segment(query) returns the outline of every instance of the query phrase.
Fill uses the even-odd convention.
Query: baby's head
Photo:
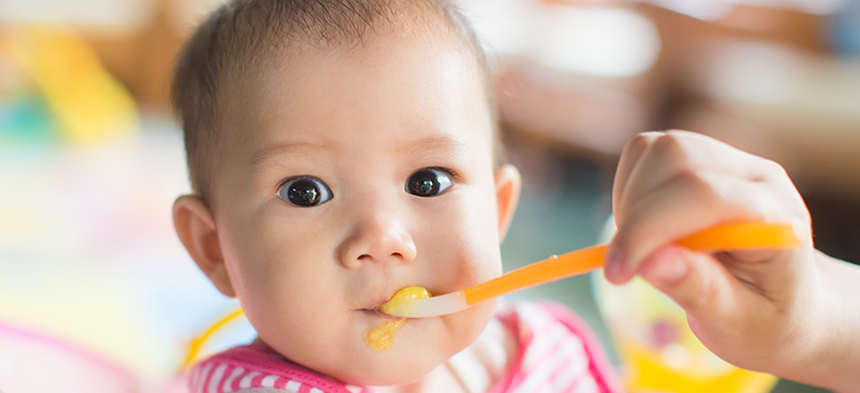
[[[365,384],[401,384],[417,380],[473,341],[493,315],[494,301],[449,316],[411,320],[397,333],[393,350],[375,352],[363,341],[367,331],[391,318],[373,310],[404,286],[419,285],[438,295],[456,291],[500,275],[499,246],[515,209],[520,184],[517,169],[501,164],[489,76],[484,57],[467,23],[445,0],[250,0],[233,2],[214,13],[189,42],[178,64],[173,94],[183,124],[194,195],[180,197],[173,208],[177,231],[194,260],[224,295],[237,296],[261,339],[290,360],[347,382]]]

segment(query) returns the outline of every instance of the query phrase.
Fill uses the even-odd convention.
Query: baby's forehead
[[[495,125],[485,93],[481,70],[473,55],[462,47],[452,50],[458,44],[449,37],[439,37],[427,43],[423,38],[414,38],[402,46],[397,45],[404,37],[376,37],[360,46],[345,48],[303,48],[299,51],[285,51],[255,72],[247,73],[230,85],[227,104],[233,108],[224,111],[227,146],[243,145],[252,163],[270,147],[285,138],[295,141],[312,141],[317,147],[341,146],[340,141],[322,138],[323,130],[333,125],[340,127],[347,123],[334,120],[351,115],[362,120],[362,113],[373,113],[375,118],[395,119],[406,116],[398,124],[402,130],[423,130],[439,125],[451,131],[447,138],[425,138],[418,145],[410,142],[420,140],[414,133],[405,132],[399,135],[405,139],[403,151],[418,151],[407,146],[425,146],[420,152],[436,154],[448,151],[469,152],[452,148],[457,146],[457,138],[475,141],[469,148],[483,150],[488,147],[498,157]],[[476,126],[455,125],[454,118],[461,118],[458,111],[447,111],[443,108],[451,105],[472,108],[472,114],[487,120]],[[374,141],[380,131],[395,123],[356,123],[352,132]],[[437,83],[441,80],[448,80],[446,91],[470,91],[466,94],[443,96],[419,93],[424,85]],[[446,56],[461,67],[421,67],[429,63],[441,62]],[[367,98],[375,94],[403,98],[383,101]],[[414,105],[393,113],[392,108],[411,100]],[[426,103],[425,110],[410,110]],[[458,101],[470,97],[468,103]],[[448,149],[430,148],[439,145]],[[474,140],[475,133],[482,136]],[[415,88],[403,89],[403,85]]]
[[[303,54],[287,61],[290,65],[263,72],[254,73],[229,91],[230,101],[223,112],[228,141],[224,145],[243,163],[260,161],[257,157],[267,157],[270,150],[292,152],[294,156],[312,156],[306,152],[351,153],[351,146],[379,147],[384,144],[399,152],[421,153],[428,157],[439,156],[446,152],[470,155],[469,149],[492,150],[493,125],[476,62],[464,51],[453,51],[442,45],[426,45],[421,39],[386,38],[348,51],[317,50]]]
[[[247,101],[259,90],[274,80],[300,80],[309,72],[320,72],[324,70],[308,69],[305,65],[309,59],[318,59],[321,54],[332,59],[361,57],[371,53],[380,53],[379,48],[394,40],[413,40],[428,47],[440,48],[461,55],[475,66],[470,76],[480,78],[486,94],[490,93],[488,84],[489,74],[480,47],[475,46],[455,27],[434,11],[418,9],[412,12],[419,12],[425,16],[390,20],[386,19],[368,22],[374,24],[367,30],[348,36],[341,34],[337,39],[326,35],[314,36],[304,32],[282,35],[271,33],[260,36],[260,40],[269,42],[256,44],[258,50],[250,51],[252,47],[236,53],[225,61],[226,65],[216,84],[219,104],[235,105],[236,101]]]
[[[274,32],[262,33],[251,52],[238,52],[225,62],[234,65],[230,69],[235,71],[231,77],[240,77],[267,75],[276,75],[288,76],[300,69],[297,65],[307,58],[317,57],[321,54],[333,57],[359,57],[367,53],[377,51],[381,45],[385,45],[393,40],[416,40],[427,46],[441,47],[467,55],[472,59],[483,58],[483,53],[479,46],[474,45],[453,26],[442,18],[438,16],[432,17],[408,18],[404,20],[388,20],[372,22],[360,30],[348,34],[341,30],[337,33],[313,35],[305,31],[297,31],[290,34],[279,34]],[[423,14],[431,14],[428,10]]]
[[[432,85],[448,86],[447,90],[454,91],[454,87],[470,89],[487,109],[491,104],[486,100],[484,75],[472,53],[448,37],[429,39],[391,36],[376,37],[360,46],[332,48],[305,48],[284,50],[274,53],[251,72],[238,73],[223,82],[223,107],[219,112],[231,128],[239,126],[243,132],[252,132],[258,124],[237,125],[230,117],[243,118],[246,123],[265,119],[272,125],[272,117],[287,111],[292,117],[281,117],[278,121],[301,120],[310,111],[329,111],[334,115],[346,111],[363,110],[384,115],[386,109],[371,106],[376,100],[369,99],[372,94],[387,95],[412,99],[419,104],[423,100],[412,97]],[[443,106],[458,99],[454,94],[435,95],[426,90],[426,99]],[[353,101],[342,101],[343,96],[356,97]],[[410,85],[413,89],[402,89]]]
[[[443,70],[447,73],[460,72],[459,78],[465,82],[478,84],[485,97],[490,97],[487,71],[471,47],[464,43],[462,38],[449,31],[408,29],[377,31],[367,36],[359,43],[339,45],[321,46],[310,43],[295,43],[288,46],[274,47],[250,64],[225,74],[220,83],[222,109],[218,112],[224,116],[231,113],[241,116],[263,116],[267,114],[247,105],[258,105],[261,101],[268,105],[272,101],[311,101],[312,105],[325,106],[327,97],[340,95],[342,91],[319,89],[329,95],[322,94],[311,97],[307,95],[308,81],[321,81],[359,74],[368,63],[381,67],[385,59],[405,56],[422,57],[427,61],[441,57],[456,57],[463,67]],[[375,81],[380,84],[391,83],[390,78],[403,78],[403,74],[383,74]],[[418,80],[431,79],[433,75],[412,73],[406,74],[409,79]],[[412,51],[403,50],[404,46],[420,49]],[[305,93],[300,95],[295,94],[300,86]],[[224,110],[224,107],[240,109],[237,111]],[[401,83],[411,83],[404,79]]]
[[[301,56],[301,52],[325,49],[358,49],[375,39],[393,34],[412,34],[418,36],[437,36],[446,35],[460,40],[452,40],[451,44],[464,41],[463,37],[458,37],[464,30],[459,21],[454,19],[445,0],[370,0],[316,1],[300,0],[287,1],[291,6],[277,6],[282,2],[274,0],[248,0],[240,3],[247,3],[255,5],[231,11],[213,21],[217,30],[215,38],[223,48],[221,54],[229,56],[222,60],[226,63],[251,63],[272,57],[286,50]]]

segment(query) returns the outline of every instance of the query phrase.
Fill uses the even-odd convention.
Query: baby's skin
[[[605,273],[608,280],[621,284],[637,274],[674,299],[686,312],[691,329],[709,349],[728,362],[747,369],[763,371],[794,380],[848,392],[860,391],[860,293],[856,288],[860,275],[860,268],[828,257],[813,248],[809,214],[802,199],[782,167],[774,162],[743,152],[705,136],[683,131],[643,133],[629,141],[621,157],[614,182],[613,205],[618,231],[609,248]],[[694,252],[671,244],[671,240],[720,223],[746,220],[758,220],[791,223],[803,245],[798,250],[752,251],[711,254]]]

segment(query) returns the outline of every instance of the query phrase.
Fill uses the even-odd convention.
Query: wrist
[[[793,349],[785,355],[790,359],[786,368],[773,373],[781,377],[808,384],[833,389],[843,393],[857,393],[860,385],[860,376],[856,376],[856,370],[860,362],[860,336],[856,335],[860,328],[860,293],[855,287],[860,277],[860,268],[832,258],[816,250],[813,257],[815,268],[810,272],[815,275],[815,280],[807,280],[815,285],[814,290],[804,292],[811,297],[802,301],[808,301],[807,312],[797,316],[804,327],[801,331],[802,338],[796,345],[788,346]]]

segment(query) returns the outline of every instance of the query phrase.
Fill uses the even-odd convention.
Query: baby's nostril
[[[405,258],[404,254],[400,252],[393,252],[385,258],[381,258],[375,257],[371,254],[363,254],[359,255],[356,259],[363,262],[368,261],[383,261],[390,260],[390,258],[397,258],[401,259],[401,260]]]

